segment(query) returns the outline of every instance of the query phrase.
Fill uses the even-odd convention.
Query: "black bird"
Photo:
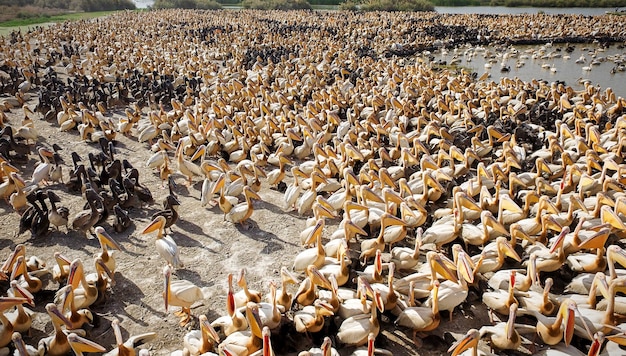
[[[36,212],[33,217],[31,224],[30,229],[32,236],[37,237],[43,236],[48,233],[49,229],[50,223],[48,216],[48,208],[45,199],[48,195],[40,189],[35,196],[35,200],[31,201],[31,203],[34,208]],[[38,202],[42,205],[40,206],[36,203]]]
[[[115,221],[113,225],[115,231],[119,233],[124,231],[129,228],[132,223],[127,211],[123,209],[117,203],[114,208]]]
[[[68,226],[69,208],[62,206],[57,206],[56,204],[61,202],[60,198],[57,194],[52,191],[48,191],[47,193],[51,206],[48,216],[49,221],[53,224],[58,231],[60,226],[65,226],[67,231],[69,230]]]
[[[165,228],[171,228],[172,225],[175,224],[179,217],[178,208],[180,205],[179,201],[174,195],[170,194],[165,198],[164,205],[164,209],[157,212],[152,215],[151,219],[154,220],[158,216],[162,216],[166,219]]]

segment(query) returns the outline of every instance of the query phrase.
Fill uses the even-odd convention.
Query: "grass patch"
[[[61,14],[49,16],[50,15],[34,15],[31,17],[26,16],[21,18],[17,18],[10,20],[0,22],[0,27],[17,27],[34,25],[44,23],[55,22],[55,23],[67,21],[72,21],[84,19],[88,19],[105,16],[115,12],[116,11],[100,11],[98,12],[78,12]]]

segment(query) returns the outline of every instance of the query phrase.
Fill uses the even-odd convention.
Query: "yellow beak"
[[[465,351],[471,348],[477,348],[480,337],[480,334],[478,330],[474,329],[470,329],[464,337],[458,341],[453,344],[448,350],[448,352],[452,352],[452,356],[457,356],[461,354]]]
[[[165,218],[162,216],[157,216],[142,232],[142,234],[147,234],[158,230],[162,228],[165,224]]]
[[[101,242],[105,245],[113,249],[120,250],[121,250],[121,246],[107,233],[105,229],[100,226],[96,226],[95,231],[96,235]]]
[[[79,336],[74,333],[70,333],[67,337],[67,339],[73,351],[77,354],[81,354],[87,352],[105,352],[106,350],[104,347],[94,342]]]

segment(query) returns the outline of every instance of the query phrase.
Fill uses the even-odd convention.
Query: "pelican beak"
[[[159,216],[153,220],[142,232],[142,234],[147,234],[158,230],[161,229],[164,224],[164,219],[161,217],[163,216]]]
[[[112,286],[113,285],[115,284],[114,279],[114,273],[115,272],[111,271],[102,258],[98,257],[96,260],[96,262],[102,269],[107,275],[111,281]],[[103,271],[97,271],[100,273]]]
[[[325,224],[325,223],[324,219],[318,219],[313,229],[308,236],[305,241],[305,245],[309,245],[316,241],[318,237],[322,234]]]
[[[14,332],[12,336],[12,340],[14,344],[16,349],[19,353],[19,355],[28,355],[28,350],[27,352],[26,346],[19,332]]]
[[[16,297],[24,298],[27,300],[26,303],[33,307],[35,307],[34,298],[34,296],[26,289],[21,286],[16,280],[12,280],[10,284],[11,288],[16,292],[14,293]]]
[[[333,308],[330,304],[324,301],[320,300],[318,303],[318,304],[321,308],[319,310],[321,315],[326,316],[330,316],[334,315]]]
[[[237,356],[237,352],[236,354],[232,349],[231,351],[231,346],[225,345],[221,350],[221,351],[224,355],[225,356]]]
[[[517,223],[512,223],[510,227],[510,235],[516,239],[517,241],[517,239],[521,240],[534,241],[526,232],[522,230],[520,225]]]
[[[365,186],[361,186],[361,193],[363,197],[370,201],[381,203],[385,203],[385,202],[379,195],[372,191],[370,187]]]
[[[272,354],[271,346],[270,341],[271,333],[269,327],[265,326],[264,325],[262,332],[263,340],[262,355],[265,356],[271,356]]]
[[[511,212],[520,214],[523,213],[523,209],[516,203],[507,195],[502,195],[500,198],[500,203],[503,210],[506,210]]]
[[[510,305],[509,312],[509,318],[507,322],[507,340],[511,340],[514,334],[515,330],[515,321],[518,307],[516,303]]]
[[[563,228],[563,226],[558,223],[554,218],[552,215],[543,215],[542,218],[542,223],[545,224],[545,228],[547,229],[551,229],[555,231],[559,231],[560,232]]]
[[[385,219],[385,226],[394,226],[392,225],[401,226],[406,226],[406,222],[403,220],[393,215],[389,214],[384,214],[386,215],[383,215]]]
[[[81,263],[80,259],[76,259],[71,262],[69,270],[68,279],[67,283],[70,284],[74,285],[74,281],[76,278],[77,272],[79,268],[80,263]]]
[[[555,253],[558,248],[563,244],[565,237],[570,231],[569,227],[565,225],[550,250],[550,253]]]
[[[331,284],[324,274],[321,273],[318,268],[313,265],[308,265],[307,269],[310,275],[311,281],[313,283],[326,289],[331,289]]]
[[[218,334],[211,324],[210,323],[205,315],[201,315],[199,318],[200,322],[200,326],[202,330],[207,332],[210,337],[216,342],[218,343],[220,342],[220,338]]]
[[[288,282],[296,284],[300,282],[299,281],[298,278],[291,273],[287,268],[283,267],[281,269],[281,278],[283,282]]]
[[[625,251],[620,247],[616,245],[612,245],[608,247],[607,252],[607,260],[608,260],[612,262],[616,262],[623,266],[626,266],[626,251]]]
[[[431,268],[434,272],[439,274],[444,278],[454,282],[459,282],[457,277],[444,262],[439,254],[433,251],[429,251],[427,254],[427,259],[430,259]]]
[[[227,309],[228,315],[232,316],[235,312],[236,305],[235,303],[234,294],[232,288],[232,281],[233,277],[232,273],[228,273],[228,283],[227,304]]]
[[[614,228],[622,231],[626,229],[626,225],[624,223],[610,207],[605,205],[601,209],[601,219],[602,223],[608,223]]]
[[[610,233],[610,231],[608,228],[604,228],[580,243],[579,246],[580,249],[587,249],[602,248],[604,247]]]
[[[391,189],[387,188],[385,188],[383,194],[383,199],[386,201],[390,201],[395,203],[399,205],[404,202],[404,199],[397,193]]]
[[[19,174],[11,172],[11,176],[15,183],[18,187],[20,189],[24,188],[26,185],[25,181],[24,180]]]
[[[246,306],[246,313],[251,312],[253,319],[257,325],[258,326],[262,325],[262,322],[259,314],[259,310],[257,305],[255,304],[257,303],[248,302],[248,305],[253,305],[253,307],[248,306],[247,308]]]
[[[521,258],[512,246],[509,241],[504,238],[501,244],[502,248],[502,250],[506,256],[507,256],[519,262],[521,262]]]
[[[192,162],[199,158],[204,156],[206,151],[206,146],[203,144],[202,146],[201,144],[193,154],[190,159]]]
[[[606,340],[607,339],[612,342],[617,343],[617,344],[622,346],[626,346],[626,335],[625,333],[622,333],[618,334],[606,336]],[[592,346],[593,348],[593,343]]]
[[[462,251],[458,254],[457,261],[457,269],[461,277],[465,279],[470,284],[474,282],[474,270],[472,266],[473,264],[468,254]]]
[[[262,198],[253,190],[246,186],[246,188],[244,188],[245,195],[249,197],[249,199],[263,200],[262,199]]]
[[[459,192],[456,196],[457,198],[457,205],[460,207],[464,207],[471,210],[480,212],[483,209],[470,197],[469,197],[467,193],[463,192]]]
[[[26,298],[18,297],[0,297],[0,310],[2,310],[3,311],[13,307],[24,303],[28,303],[30,301]]]
[[[571,300],[565,312],[564,320],[564,334],[563,336],[566,347],[570,344],[574,333],[575,327],[575,316],[576,304]]]
[[[465,351],[471,348],[477,348],[480,337],[480,334],[478,330],[474,329],[470,329],[464,337],[453,344],[448,350],[448,352],[452,352],[452,356],[457,356],[461,354]]]
[[[61,321],[67,326],[71,326],[71,323],[67,318],[58,308],[54,303],[50,303],[46,305],[46,310],[51,317],[57,318]]]
[[[351,220],[344,222],[346,225],[349,231],[355,234],[358,234],[362,236],[366,236],[368,235],[367,232],[357,225]]]
[[[165,279],[164,284],[164,290],[163,294],[165,309],[166,313],[168,311],[170,295],[170,287],[171,269],[167,265],[164,269],[164,275]]]
[[[104,352],[107,350],[100,345],[94,342],[79,336],[74,333],[70,333],[67,337],[67,339],[72,349],[76,354],[80,354],[88,352]]]
[[[5,161],[3,166],[3,170],[6,175],[10,175],[10,173],[15,173],[19,172],[19,169]]]
[[[381,313],[384,312],[384,302],[381,295],[379,291],[375,291],[374,294],[374,300],[376,304],[377,308]]]
[[[614,341],[610,339],[610,337],[605,337],[605,335],[601,332],[596,332],[598,333],[594,334],[593,341],[588,352],[588,356],[597,356],[599,355],[602,348],[605,338],[609,339],[610,340],[619,344],[619,342]],[[621,336],[619,335],[611,335],[614,336]],[[623,337],[624,333],[620,335]],[[623,341],[621,342],[626,341],[626,340],[621,340]]]
[[[28,272],[24,272],[25,268],[23,267],[24,261],[24,257],[22,256],[18,256],[13,266],[12,272],[11,273],[10,280],[14,280],[22,274]]]
[[[375,351],[375,347],[374,344],[375,340],[375,336],[374,333],[370,333],[368,334],[367,349],[367,354],[370,355],[374,355]]]
[[[509,236],[509,231],[495,218],[491,212],[487,210],[486,212],[485,210],[485,215],[486,221],[483,223],[485,223],[489,226],[490,226],[496,231],[507,236]]]
[[[97,236],[103,243],[105,245],[112,249],[121,250],[121,246],[107,233],[105,229],[99,226],[95,228],[95,232]]]
[[[337,216],[333,209],[329,204],[327,200],[320,196],[319,195],[317,200],[318,204],[318,212],[321,216],[332,219],[336,218]]]
[[[383,264],[382,263],[382,254],[380,250],[376,250],[376,252],[374,262],[375,271],[379,274],[382,273]]]
[[[213,188],[211,192],[212,195],[216,194],[221,191],[221,190],[224,186],[225,182],[225,176],[224,174],[220,174],[220,175],[214,184]]]

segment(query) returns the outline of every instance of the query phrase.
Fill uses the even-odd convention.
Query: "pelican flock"
[[[536,54],[510,48],[488,65],[515,58],[544,60],[547,71],[557,72],[558,43],[594,47],[578,60],[596,69],[604,60],[623,67],[623,57],[602,55],[606,46],[624,47],[626,18],[620,16],[536,15],[493,16],[325,11],[162,11],[117,12],[106,17],[38,27],[0,37],[0,205],[4,233],[0,238],[0,355],[104,353],[108,355],[269,355],[480,354],[484,353],[623,355],[626,279],[626,119],[624,94],[584,81],[578,89],[564,83],[504,77],[500,80],[428,60],[434,51],[460,56],[465,45],[467,59],[492,43],[541,45]]]

